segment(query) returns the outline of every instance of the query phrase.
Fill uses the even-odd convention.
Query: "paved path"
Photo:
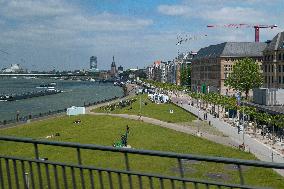
[[[136,115],[122,114],[116,114],[102,113],[98,113],[90,112],[90,110],[89,110],[85,113],[95,115],[108,115],[112,116],[125,118],[134,120],[138,120],[143,121],[143,122],[152,124],[167,128],[177,131],[189,134],[207,139],[214,142],[225,145],[230,146],[237,146],[237,143],[235,143],[228,137],[213,135],[209,133],[204,133],[201,135],[198,134],[195,129],[193,129],[187,126],[180,125],[180,124],[164,122],[157,119],[141,116],[141,119],[140,117]]]
[[[218,118],[214,118],[212,115],[208,114],[208,118],[207,121],[210,121],[212,125],[220,131],[229,136],[234,142],[238,144],[242,144],[243,142],[243,138],[244,136],[244,141],[246,146],[248,150],[252,153],[259,159],[263,161],[266,161],[271,162],[273,156],[273,161],[279,163],[284,163],[284,157],[276,151],[274,150],[269,146],[260,142],[260,141],[247,134],[242,135],[244,134],[243,133],[239,134],[237,128],[230,125],[222,120]],[[173,97],[172,100],[175,103],[179,106],[200,117],[201,118],[203,118],[204,112],[203,110],[199,110],[197,107],[191,106],[184,102],[190,102],[188,101],[190,100],[183,97]],[[284,170],[277,170],[277,172],[284,176]],[[182,104],[176,102],[181,102],[182,100]]]
[[[249,135],[238,134],[237,128],[233,127],[227,123],[223,121],[218,118],[214,118],[212,115],[208,114],[208,118],[207,121],[210,121],[212,126],[213,126],[220,131],[229,137],[218,136],[207,133],[198,134],[195,130],[189,127],[173,123],[170,123],[147,117],[143,117],[139,118],[140,117],[136,115],[120,114],[98,113],[91,112],[91,108],[92,109],[96,107],[89,107],[86,112],[87,114],[98,115],[107,115],[119,117],[136,120],[140,120],[144,122],[175,130],[181,132],[201,137],[215,142],[221,144],[229,146],[237,147],[239,145],[243,143],[243,136],[245,142],[246,148],[249,152],[253,153],[259,160],[271,162],[272,160],[272,153],[273,155],[273,162],[284,163],[284,157],[276,151],[269,146],[262,143]],[[193,106],[188,105],[188,99],[181,97],[172,97],[172,101],[181,107],[194,114],[200,118],[203,118],[204,112]],[[284,177],[284,170],[276,170],[280,174]],[[181,102],[181,101],[185,102],[181,104],[175,102]],[[98,107],[106,104],[100,104],[99,106],[95,106]]]

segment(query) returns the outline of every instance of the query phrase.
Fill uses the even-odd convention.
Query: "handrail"
[[[143,173],[141,172],[122,170],[118,170],[107,168],[100,168],[92,166],[87,166],[74,164],[70,164],[55,162],[32,159],[22,158],[19,157],[5,156],[0,155],[0,158],[21,161],[25,161],[34,163],[38,163],[50,165],[59,166],[69,167],[81,169],[85,169],[99,171],[111,172],[116,173],[130,175],[141,176],[148,177],[152,177],[160,179],[176,180],[177,181],[187,182],[203,184],[208,185],[221,186],[234,188],[247,189],[265,189],[267,188],[251,187],[253,186],[234,184],[230,184],[212,181],[193,179],[177,177],[169,176],[163,176],[156,174]]]
[[[280,169],[284,169],[284,163],[278,163],[261,161],[230,158],[219,157],[187,154],[176,153],[172,152],[167,152],[148,150],[143,150],[123,148],[116,148],[108,146],[104,146],[91,144],[83,144],[67,142],[62,142],[42,140],[35,139],[29,138],[24,138],[9,136],[0,136],[0,140],[4,141],[21,142],[25,143],[38,144],[56,146],[75,148],[95,150],[105,151],[118,152],[132,154],[136,154],[154,156],[165,157],[170,158],[183,159],[196,160],[210,162],[217,162],[227,164],[234,164],[250,166],[259,167],[271,168]]]

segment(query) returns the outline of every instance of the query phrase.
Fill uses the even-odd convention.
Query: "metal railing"
[[[32,144],[34,149],[34,158],[28,158],[0,155],[0,189],[25,188],[25,189],[62,188],[66,189],[87,188],[111,188],[109,189],[117,188],[121,189],[126,188],[152,188],[196,188],[229,188],[252,189],[259,189],[259,187],[245,185],[245,178],[243,175],[242,166],[248,166],[266,168],[284,169],[284,164],[258,161],[227,158],[195,155],[167,152],[122,148],[118,148],[103,146],[86,144],[82,144],[66,142],[46,141],[27,138],[22,138],[6,136],[0,136],[0,141],[7,141]],[[231,184],[224,182],[219,182],[195,179],[185,177],[183,160],[192,160],[225,164],[232,164],[236,165],[239,173],[240,184]],[[135,171],[131,170],[129,154],[135,154],[141,156],[151,156],[165,158],[175,159],[179,169],[179,176],[171,176]],[[87,150],[102,151],[118,153],[122,153],[124,158],[125,169],[121,170],[109,168],[102,168],[82,164],[82,157],[81,150]],[[62,162],[56,162],[40,159],[39,145],[45,145],[57,147],[64,147],[76,149],[77,159],[77,163],[70,164]]]

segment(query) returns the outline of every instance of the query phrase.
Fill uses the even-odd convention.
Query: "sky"
[[[254,41],[254,31],[253,27],[235,28],[221,27],[225,24],[247,24],[254,25],[261,24],[272,25],[277,24],[278,28],[260,29],[260,41],[270,40],[278,33],[284,31],[283,21],[284,15],[284,0],[0,0],[0,69],[16,63],[29,70],[66,70],[89,69],[89,57],[97,56],[99,69],[109,69],[114,55],[117,66],[121,65],[125,68],[143,68],[151,64],[156,60],[173,60],[179,52],[197,51],[203,47],[228,41]],[[191,40],[178,46],[176,45],[178,37],[193,36],[196,40]],[[206,28],[208,24],[218,25],[214,28]]]

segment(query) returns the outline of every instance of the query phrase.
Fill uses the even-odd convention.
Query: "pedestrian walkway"
[[[239,145],[243,144],[244,143],[247,150],[252,153],[259,159],[263,161],[282,163],[284,163],[284,156],[267,145],[247,134],[243,133],[238,134],[238,129],[235,127],[233,127],[229,124],[218,118],[213,117],[213,115],[208,114],[207,122],[208,121],[209,122],[216,128],[220,131],[229,136],[233,141]],[[204,111],[196,107],[192,106],[187,103],[177,103],[182,101],[185,102],[189,102],[189,98],[182,96],[178,96],[180,97],[172,97],[172,102],[197,116],[201,119],[204,117]],[[284,171],[281,171],[277,170],[277,172],[284,176]]]
[[[235,147],[239,147],[244,141],[247,150],[256,156],[260,160],[269,162],[273,161],[279,163],[284,163],[284,157],[280,154],[275,151],[270,147],[268,145],[264,144],[247,134],[238,134],[237,128],[233,127],[229,124],[218,118],[214,118],[213,115],[207,114],[207,122],[214,127],[229,137],[214,135],[204,132],[199,134],[195,129],[176,123],[170,123],[147,117],[137,115],[121,114],[99,113],[91,112],[91,110],[96,107],[92,107],[87,109],[86,113],[93,115],[107,115],[125,118],[129,119],[138,120],[148,123],[171,129],[177,131],[189,134],[207,139],[214,142],[228,146]],[[204,116],[204,111],[197,108],[188,104],[189,98],[182,96],[172,97],[172,102],[197,116],[201,120]],[[284,177],[284,170],[274,170],[276,171]]]

